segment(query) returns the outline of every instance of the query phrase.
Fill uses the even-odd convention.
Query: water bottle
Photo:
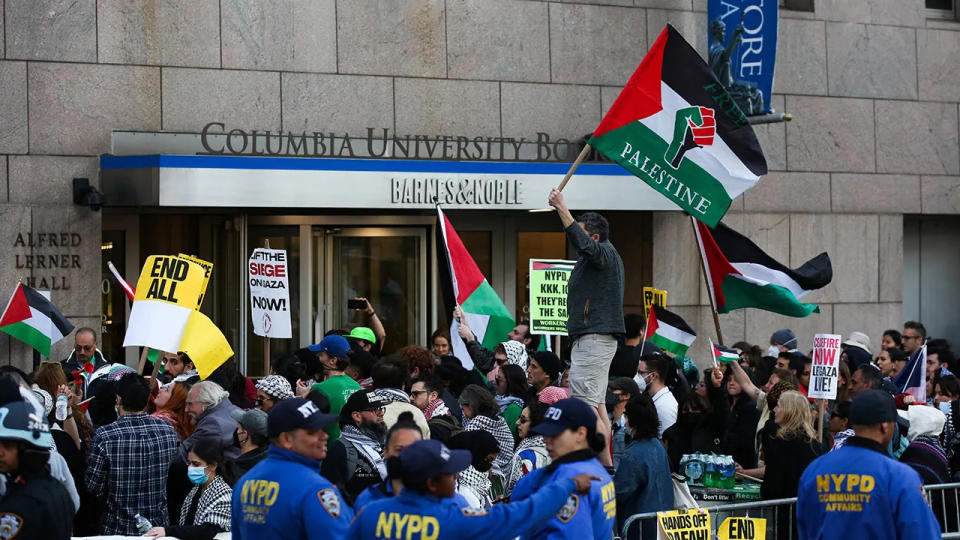
[[[138,513],[135,515],[136,523],[136,529],[142,534],[144,534],[153,527],[150,521],[145,518]]]
[[[68,399],[65,394],[59,394],[56,399],[56,409],[55,416],[56,420],[61,422],[67,419],[67,413]]]
[[[703,483],[705,487],[719,487],[717,480],[718,480],[717,460],[716,456],[710,455],[704,457],[705,467],[705,474]]]
[[[695,484],[700,483],[703,476],[703,463],[698,453],[691,457],[685,465],[683,473],[688,479],[688,483]]]
[[[722,462],[720,471],[721,473],[721,486],[726,489],[732,489],[735,485],[735,463],[731,456],[727,455],[722,457]]]

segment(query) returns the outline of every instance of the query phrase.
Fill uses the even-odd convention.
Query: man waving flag
[[[672,26],[668,25],[660,35],[593,134],[588,144],[618,163],[700,221],[714,227],[726,212],[732,200],[754,185],[768,171],[763,153],[747,118],[715,77],[710,68]]]

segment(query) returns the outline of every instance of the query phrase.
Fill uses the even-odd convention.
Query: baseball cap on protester
[[[371,343],[376,343],[376,337],[374,333],[371,328],[367,327],[358,326],[353,328],[347,336],[367,341]]]
[[[256,408],[244,411],[238,408],[231,411],[231,417],[246,431],[264,437],[268,437],[268,415],[260,409]]]
[[[550,377],[552,381],[558,381],[562,367],[562,363],[555,353],[548,351],[537,351],[532,355],[532,360],[536,361],[539,365]]]
[[[371,411],[378,410],[389,403],[382,399],[373,391],[358,390],[350,395],[340,412],[340,417],[344,419],[349,418],[353,412]]]
[[[470,450],[451,450],[439,441],[431,439],[417,441],[406,447],[400,452],[399,457],[404,476],[414,478],[428,478],[443,474],[456,474],[466,469],[471,465],[472,459]]]
[[[308,346],[308,349],[314,352],[325,352],[331,356],[343,358],[347,358],[350,347],[348,341],[343,336],[332,334],[323,338],[319,343]]]
[[[894,399],[889,393],[881,390],[868,390],[858,394],[852,401],[850,405],[848,419],[850,425],[871,425],[886,422],[897,421],[899,417]]]
[[[302,398],[290,398],[279,402],[271,408],[268,414],[268,438],[276,438],[279,434],[299,429],[312,430],[323,429],[338,419],[336,415],[321,413],[317,406],[312,401]]]
[[[597,417],[594,409],[585,402],[577,398],[567,398],[556,402],[548,408],[541,423],[530,429],[533,433],[545,436],[555,436],[568,429],[576,429],[580,427],[585,427],[589,430],[596,427]]]
[[[857,347],[872,355],[870,346],[871,344],[869,336],[862,332],[855,331],[851,333],[843,343],[843,345]]]
[[[794,349],[797,348],[797,338],[794,332],[790,329],[780,329],[773,333],[770,340],[775,344],[781,345],[790,349]]]

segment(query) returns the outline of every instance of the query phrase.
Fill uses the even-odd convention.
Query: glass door
[[[368,299],[384,327],[386,338],[383,345],[383,354],[390,354],[406,344],[426,344],[426,329],[427,305],[426,284],[427,274],[426,229],[414,227],[366,227],[362,228],[325,228],[321,234],[324,256],[317,256],[318,267],[324,269],[323,278],[317,280],[325,285],[318,292],[318,303],[324,306],[322,319],[318,318],[317,338],[330,329],[348,330],[356,326],[370,326],[369,318],[364,312],[348,309],[348,300],[361,296]]]

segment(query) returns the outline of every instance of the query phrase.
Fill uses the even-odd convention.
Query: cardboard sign
[[[256,247],[249,260],[248,269],[248,278],[251,300],[251,315],[255,335],[271,338],[292,338],[288,277],[288,261],[286,251]]]
[[[688,510],[677,510],[657,513],[658,533],[658,540],[709,540],[711,537],[710,516],[708,511],[704,509],[692,509]]]
[[[766,536],[766,519],[760,518],[732,517],[727,517],[720,526],[717,532],[718,540],[765,540]]]
[[[655,304],[666,309],[666,303],[667,291],[656,289],[652,287],[643,287],[643,293],[644,313],[649,313],[651,305]]]
[[[155,255],[147,258],[144,265],[137,283],[135,301],[142,300],[156,300],[195,310],[200,306],[198,302],[202,295],[205,278],[205,270],[199,265],[191,261],[177,256],[167,255]]]
[[[835,399],[837,394],[838,374],[838,368],[841,351],[842,336],[833,334],[816,334],[814,338],[814,345],[808,393],[808,397],[818,399]]]
[[[198,306],[202,306],[205,295],[205,292],[212,274],[213,267],[213,263],[206,261],[190,255],[179,253],[178,257],[191,261],[201,266],[204,270],[204,278],[202,284],[202,290],[198,302]]]
[[[555,335],[567,335],[566,325],[568,317],[567,310],[567,286],[570,274],[576,262],[563,260],[529,259],[530,325],[530,332],[534,334]]]

